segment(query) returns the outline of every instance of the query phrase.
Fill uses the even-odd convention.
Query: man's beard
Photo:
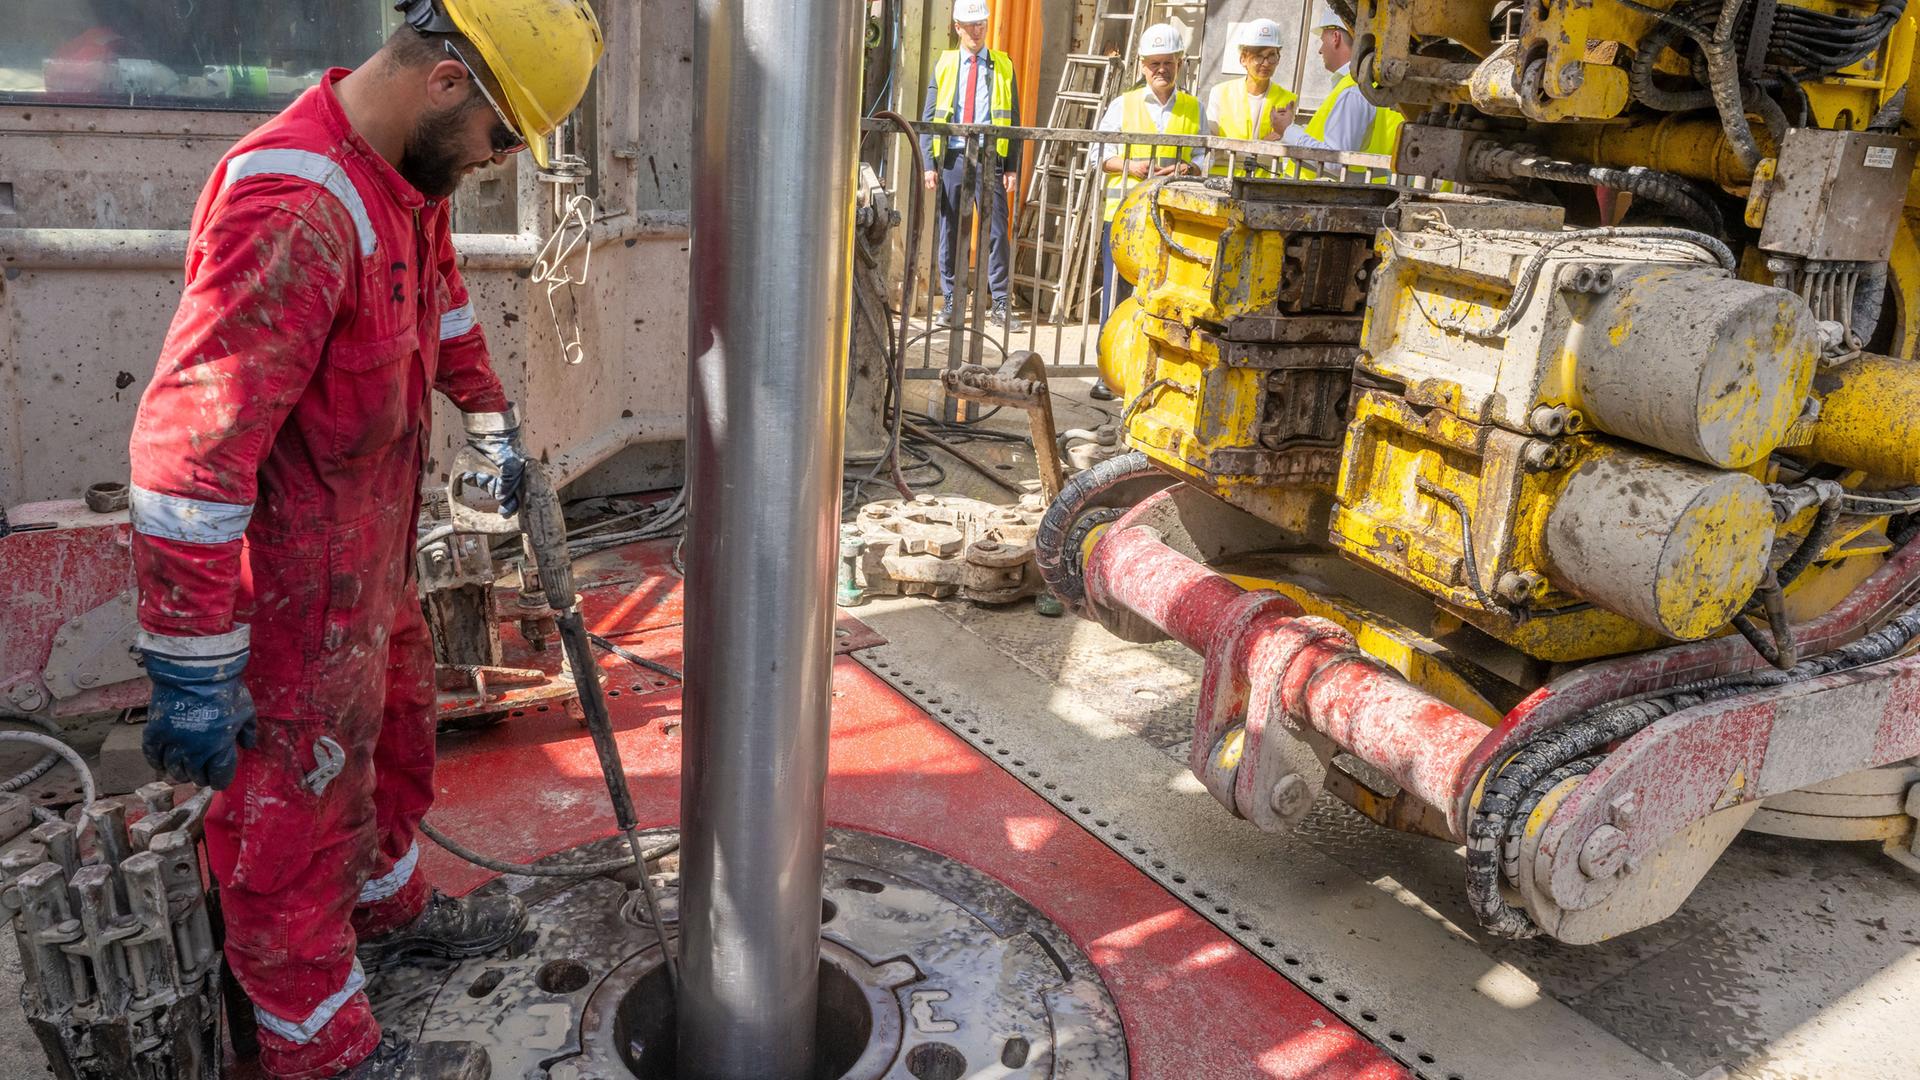
[[[463,159],[460,149],[460,121],[474,105],[468,104],[423,115],[406,141],[397,169],[412,186],[430,198],[444,198],[452,195],[459,183],[461,170],[472,162]]]

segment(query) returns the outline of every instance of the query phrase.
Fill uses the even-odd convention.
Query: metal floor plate
[[[871,1036],[842,1049],[846,1080],[909,1080],[929,1074],[928,1061],[951,1074],[1024,1080],[1124,1080],[1128,1074],[1126,1043],[1118,1010],[1090,961],[1056,925],[1005,886],[979,871],[907,842],[836,827],[828,832],[822,938],[871,1003]],[[620,1000],[659,966],[658,946],[652,931],[630,925],[618,914],[627,886],[610,876],[565,881],[508,876],[486,887],[515,892],[529,905],[529,928],[506,954],[458,962],[423,961],[370,975],[368,991],[382,1025],[422,1039],[470,1040],[488,1048],[495,1078],[606,1080],[649,1060],[639,1030],[672,1026],[658,996],[637,1003]],[[615,837],[556,854],[543,863],[593,862],[620,855],[622,841]],[[657,875],[670,940],[678,923],[677,858],[671,872]],[[673,837],[669,829],[648,832],[649,844]]]
[[[1595,947],[1480,939],[1461,891],[1461,858],[1452,845],[1380,829],[1329,796],[1294,835],[1277,839],[1227,815],[1186,772],[1184,739],[1197,691],[1198,658],[1175,645],[1127,645],[1087,622],[1038,617],[1027,604],[1001,609],[888,600],[859,610],[891,643],[858,656],[895,685],[931,706],[929,712],[980,748],[1419,1073],[1432,1077],[1656,1076],[1774,1078],[1913,1075],[1920,1056],[1920,1032],[1890,1019],[1920,1004],[1920,881],[1867,845],[1824,845],[1751,835],[1739,839],[1685,907],[1667,922]]]

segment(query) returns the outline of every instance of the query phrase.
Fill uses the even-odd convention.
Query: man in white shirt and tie
[[[929,166],[922,179],[927,190],[939,192],[936,222],[936,255],[943,300],[940,322],[951,327],[963,321],[953,302],[953,283],[957,253],[970,243],[967,236],[955,237],[956,225],[968,198],[987,216],[986,245],[988,285],[993,299],[990,321],[1014,331],[1020,328],[1011,308],[1008,197],[1015,191],[1020,167],[1020,142],[1005,138],[994,140],[983,175],[977,175],[974,192],[964,191],[967,166],[962,138],[922,138]],[[1016,126],[1019,113],[1018,88],[1012,62],[1006,53],[985,48],[990,11],[988,0],[955,0],[952,26],[962,48],[945,51],[935,62],[922,120],[943,123]]]

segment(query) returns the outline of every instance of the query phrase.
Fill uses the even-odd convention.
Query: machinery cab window
[[[330,66],[357,64],[377,48],[392,23],[383,3],[352,4],[321,0],[11,0],[0,40],[0,101],[65,105],[252,110],[277,110],[319,79]]]

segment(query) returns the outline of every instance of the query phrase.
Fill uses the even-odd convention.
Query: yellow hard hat
[[[421,29],[439,29],[414,16],[416,8],[437,7],[472,44],[500,89],[500,106],[515,129],[526,140],[538,166],[547,168],[550,157],[547,138],[583,98],[593,71],[604,51],[604,38],[588,0],[403,0],[395,6],[407,11],[408,20]]]

